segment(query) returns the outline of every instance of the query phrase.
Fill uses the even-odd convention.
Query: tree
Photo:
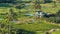
[[[56,16],[60,17],[60,11],[59,9],[56,15]]]
[[[14,0],[0,0],[0,3],[14,3],[16,1]]]
[[[41,9],[40,1],[38,0],[36,0],[35,3],[35,9]]]
[[[16,16],[16,13],[12,11],[14,10],[10,9],[7,15],[7,17],[9,21],[13,21],[15,16]]]
[[[51,0],[43,0],[45,4],[46,3],[51,3],[53,1]]]

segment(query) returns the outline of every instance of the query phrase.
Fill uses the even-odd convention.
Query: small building
[[[41,17],[44,16],[44,12],[40,11],[36,11],[36,15],[37,17]]]
[[[47,13],[40,11],[36,11],[36,16],[39,17],[52,17],[56,15],[48,13]]]
[[[55,15],[56,14],[52,14],[41,11],[38,10],[38,12],[37,10],[35,14],[31,14],[27,12],[27,13],[23,15],[28,16],[36,16],[38,18],[45,17],[49,18],[50,17],[54,17]]]

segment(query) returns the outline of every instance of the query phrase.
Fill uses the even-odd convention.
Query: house
[[[37,17],[45,17],[49,18],[50,17],[54,17],[56,15],[54,14],[46,13],[41,11],[37,11],[36,14]]]
[[[36,14],[34,14],[38,17],[41,17],[45,15],[45,13],[41,11],[36,11]]]
[[[36,13],[35,14],[31,14],[27,13],[23,15],[28,16],[35,16],[40,18],[41,17],[45,17],[49,18],[50,17],[54,17],[55,15],[56,14],[52,14],[40,11],[36,11]]]

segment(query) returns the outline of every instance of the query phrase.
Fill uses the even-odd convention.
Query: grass
[[[58,31],[56,31],[51,34],[60,34],[60,30]]]
[[[55,8],[51,8],[53,7],[53,3],[48,3],[46,4],[41,4],[42,8],[42,11],[45,12],[52,13],[56,13],[60,8],[59,9],[60,4],[58,3],[57,2],[57,7]],[[6,12],[11,8],[12,8],[13,8],[14,11],[16,12],[20,11],[24,12],[28,11],[33,12],[34,10],[32,7],[34,6],[28,6],[24,8],[19,10],[20,9],[17,9],[13,7],[8,8],[10,7],[0,7],[0,13],[3,12],[1,13]],[[29,10],[30,9],[32,10]]]
[[[60,28],[60,26],[56,25],[43,22],[38,22],[40,23],[35,22],[37,23],[27,24],[29,23],[23,24],[19,25],[21,24],[17,25],[16,23],[15,27],[18,28],[23,29],[29,31],[34,31],[38,34],[42,34],[43,33],[44,34],[46,30],[47,31],[51,29],[55,29]]]
[[[32,22],[32,24],[25,23],[23,24],[15,24],[15,22],[13,26],[16,28],[22,29],[30,31],[33,31],[37,33],[38,34],[45,34],[45,31],[47,31],[51,29],[55,29],[59,28],[60,30],[60,26],[52,24],[49,23],[42,20],[40,23],[40,21],[38,22],[34,21],[36,22]],[[56,8],[52,8],[53,4],[51,3],[47,4],[41,4],[42,6],[42,11],[49,13],[55,13],[60,9],[59,5],[60,6],[59,2],[58,4],[57,2],[57,7]],[[25,7],[24,9],[17,9],[13,7],[12,7],[14,12],[18,12],[21,11],[22,12],[26,12],[27,10],[30,11],[27,9],[31,9],[30,12],[31,13],[35,13],[31,11],[35,9],[31,8],[30,7],[32,6],[27,6],[29,7]],[[4,8],[0,7],[0,13],[4,13],[8,12],[10,8],[6,7],[2,7]],[[60,31],[56,31],[58,32],[54,32],[51,34],[59,34],[60,32]],[[24,17],[20,17],[22,18],[17,18],[20,19],[24,19]],[[0,15],[1,19],[3,16],[1,17]]]
[[[53,8],[53,4],[52,3],[50,4],[42,4],[42,8],[43,6],[42,10],[45,12],[51,13],[55,13],[60,9],[59,5],[60,6],[59,2],[58,4],[57,2],[57,7]]]

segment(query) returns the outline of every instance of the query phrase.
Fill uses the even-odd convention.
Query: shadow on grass
[[[13,7],[11,6],[7,3],[0,3],[0,7]]]
[[[17,32],[17,34],[36,34],[36,32],[24,30],[22,29],[18,29]]]

